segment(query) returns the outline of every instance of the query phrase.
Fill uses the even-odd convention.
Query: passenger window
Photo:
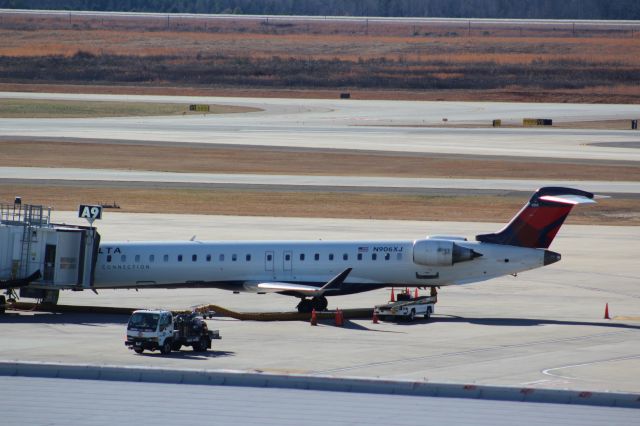
[[[400,261],[402,260],[402,254],[403,253],[399,252],[397,254],[397,260]]]
[[[385,255],[385,259],[386,261],[390,260],[390,253],[386,253]]]
[[[344,253],[346,254],[343,254],[343,260],[346,260],[344,261],[348,260],[348,254]]]
[[[334,254],[329,254],[329,260],[332,261],[334,260]]]
[[[224,262],[225,257],[224,254],[220,254],[219,256],[219,260],[220,262]]]
[[[250,254],[246,254],[245,259],[248,262],[252,261],[251,260],[251,256]]]
[[[140,262],[140,255],[135,255],[135,262],[138,263]]]
[[[182,255],[178,255],[177,260],[179,261],[177,262],[182,262],[183,258],[183,257]]]
[[[375,260],[373,261],[377,260],[377,255],[378,254],[374,253],[372,255],[372,260]]]
[[[271,261],[272,260],[272,256],[273,255],[269,254],[267,256],[267,261]]]
[[[233,254],[232,257],[232,261],[235,262],[237,261],[237,254]]]
[[[106,261],[109,263],[112,261],[112,257],[111,255],[107,255]]]
[[[305,259],[305,254],[303,253],[301,253],[299,259],[300,257],[300,261],[304,261]]]
[[[169,260],[169,255],[165,254],[163,257],[164,262],[168,262]]]
[[[207,254],[206,259],[207,262],[209,262],[213,259],[212,258],[211,254]]]
[[[314,257],[315,261],[319,261],[320,257],[319,253],[315,253]]]
[[[156,257],[152,254],[153,255],[149,255],[149,262],[154,262],[155,258]]]
[[[122,262],[126,262],[126,255],[121,255],[121,260]]]
[[[192,257],[192,261],[195,262],[197,261],[197,255],[193,254]]]
[[[287,261],[291,260],[291,258],[290,254],[286,254],[285,256],[285,260]]]
[[[360,261],[364,258],[363,257],[362,253],[358,253],[357,258],[358,261]]]

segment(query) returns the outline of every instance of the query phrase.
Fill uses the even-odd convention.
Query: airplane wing
[[[320,296],[332,290],[338,290],[353,268],[348,268],[330,280],[324,285],[320,287],[284,282],[268,282],[258,283],[256,286],[259,291],[264,292],[273,292],[277,293],[282,292],[293,292],[303,294],[309,296]]]

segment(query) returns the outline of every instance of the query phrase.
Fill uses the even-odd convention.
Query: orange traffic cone
[[[610,319],[608,305],[608,303],[606,303],[605,308],[604,319]]]
[[[416,286],[414,294],[414,298],[418,298],[419,296],[419,292],[417,287]]]
[[[379,322],[379,320],[376,312],[374,308],[372,319],[372,321],[374,324],[378,324]]]
[[[391,290],[390,302],[395,302],[395,297],[394,290],[393,286]]]
[[[312,309],[310,323],[311,326],[317,326],[317,317],[316,310],[314,309]]]

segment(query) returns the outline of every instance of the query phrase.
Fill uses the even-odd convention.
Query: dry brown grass
[[[44,141],[0,141],[0,159],[2,164],[19,164],[25,167],[58,167],[107,168],[131,170],[150,170],[180,172],[294,174],[309,175],[346,175],[413,177],[500,178],[578,180],[598,179],[615,181],[640,180],[640,167],[622,164],[604,163],[600,165],[566,162],[533,161],[529,159],[492,160],[483,158],[439,155],[427,156],[422,155],[349,152],[337,152],[326,150],[311,150],[299,151],[288,149],[254,147],[248,148],[229,148],[212,145],[203,147],[112,144],[107,142],[79,143]]]
[[[27,202],[52,207],[56,210],[76,210],[80,203],[109,203],[116,201],[124,212],[171,213],[182,214],[186,208],[192,214],[248,215],[265,216],[417,220],[507,222],[526,201],[526,197],[470,196],[443,197],[384,194],[349,194],[317,192],[276,192],[182,189],[178,190],[166,189],[90,188],[83,186],[64,187],[29,185],[0,185],[0,200],[10,201],[18,194]],[[640,199],[617,199],[604,200],[596,206],[577,209],[569,218],[568,223],[607,225],[640,225]]]

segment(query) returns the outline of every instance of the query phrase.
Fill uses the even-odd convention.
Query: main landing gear
[[[310,313],[314,309],[317,311],[326,311],[328,304],[327,298],[323,296],[317,296],[310,299],[302,298],[297,307],[299,313]]]

